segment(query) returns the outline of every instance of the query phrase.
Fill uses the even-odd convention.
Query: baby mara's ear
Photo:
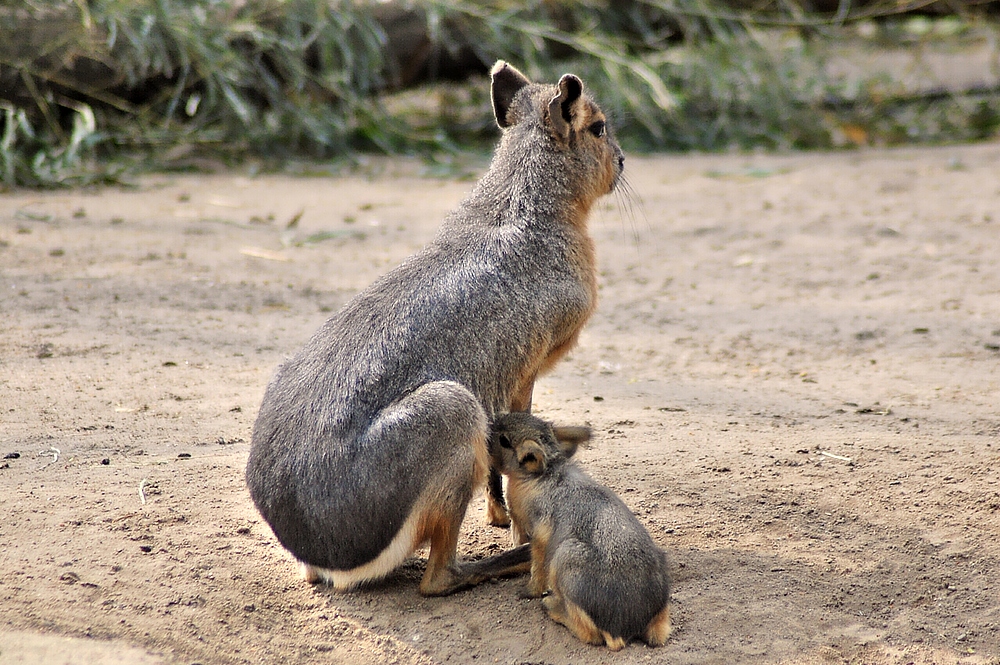
[[[546,467],[546,455],[543,447],[536,441],[529,439],[517,446],[517,457],[519,465],[526,472],[533,475],[539,475],[545,471]]]
[[[564,141],[568,141],[572,128],[584,110],[582,97],[583,83],[578,77],[572,74],[564,74],[558,84],[558,92],[549,103],[548,109],[550,123],[555,134]]]
[[[553,427],[553,433],[558,443],[560,451],[568,458],[572,457],[576,452],[580,445],[584,445],[590,441],[592,437],[592,432],[589,427],[581,426],[565,426],[563,427]]]
[[[502,60],[498,60],[491,70],[492,83],[491,88],[491,95],[496,121],[499,127],[506,128],[513,124],[512,119],[507,116],[514,97],[522,88],[530,84],[529,80],[518,70]]]

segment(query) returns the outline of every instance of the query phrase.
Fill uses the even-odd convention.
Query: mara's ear
[[[553,427],[553,432],[562,453],[568,458],[573,456],[577,450],[578,446],[585,444],[590,441],[592,434],[590,427],[580,426],[567,426],[565,427]]]
[[[546,465],[546,461],[544,449],[538,442],[528,439],[517,446],[517,457],[519,465],[522,469],[531,474],[536,475],[540,474],[545,471]]]
[[[491,95],[496,121],[499,127],[504,128],[508,127],[512,124],[508,119],[508,113],[511,104],[517,92],[531,82],[518,70],[502,60],[498,60],[491,70],[492,83],[491,88]]]
[[[582,101],[583,83],[578,77],[572,74],[564,74],[558,84],[558,94],[552,98],[548,107],[550,122],[555,133],[564,139],[568,140],[572,124],[579,111]]]

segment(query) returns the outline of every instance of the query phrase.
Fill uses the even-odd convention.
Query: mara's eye
[[[500,446],[504,448],[511,449],[512,445],[510,439],[505,435],[501,434],[499,437]]]
[[[603,121],[596,121],[590,125],[588,129],[594,136],[599,138],[604,136],[606,132],[606,123]]]

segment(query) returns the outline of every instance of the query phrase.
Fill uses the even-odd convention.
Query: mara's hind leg
[[[487,446],[487,418],[478,401],[465,387],[453,382],[443,381],[425,385],[406,398],[408,419],[413,423],[412,432],[423,441],[429,458],[427,464],[437,469],[427,480],[416,509],[418,517],[415,546],[430,540],[430,550],[427,567],[419,589],[423,595],[445,595],[493,577],[524,571],[530,556],[528,549],[518,549],[477,562],[462,564],[457,561],[456,551],[460,527],[475,487],[482,484],[490,467],[490,459]]]
[[[543,603],[548,611],[551,618],[567,627],[577,638],[586,643],[597,645],[606,644],[613,652],[624,648],[627,640],[620,636],[614,636],[598,627],[591,616],[572,599],[580,597],[581,589],[593,583],[593,578],[600,573],[595,568],[587,546],[579,540],[566,539],[556,548],[549,563],[549,585],[552,591],[551,595],[543,599]]]
[[[430,551],[426,570],[420,584],[420,592],[424,595],[445,595],[453,592],[465,585],[456,558],[456,550],[460,526],[466,505],[462,505],[460,510],[448,509],[444,506],[430,508],[430,514],[425,517],[425,534],[430,538]]]
[[[672,632],[672,628],[669,610],[669,606],[665,606],[649,623],[644,634],[644,641],[650,646],[662,646],[667,640]]]
[[[624,648],[626,644],[625,638],[613,636],[606,631],[602,631],[602,635],[605,643],[611,651],[618,651]]]
[[[556,622],[568,628],[577,638],[586,643],[596,645],[604,644],[606,640],[603,632],[598,629],[596,625],[586,612],[570,601],[566,600],[564,596],[556,589],[551,594],[542,599],[543,604],[550,618]]]
[[[424,533],[430,541],[430,551],[426,570],[420,585],[420,592],[425,595],[447,595],[463,588],[477,584],[491,578],[527,572],[530,568],[531,550],[527,545],[478,561],[464,563],[457,561],[456,552],[459,530],[465,510],[465,503],[460,510],[446,506],[432,506],[424,518]]]

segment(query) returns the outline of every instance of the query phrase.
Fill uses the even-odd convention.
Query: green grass
[[[360,153],[439,155],[468,148],[481,149],[495,139],[485,77],[403,91],[390,89],[398,66],[387,58],[389,38],[372,4],[329,0],[10,0],[0,5],[0,178],[5,186],[63,186],[108,181],[139,169],[201,169],[207,164],[235,165],[250,160],[267,170],[292,162],[347,162]],[[623,144],[632,151],[827,148],[862,143],[936,142],[990,138],[1000,127],[1000,104],[995,90],[919,97],[884,93],[894,82],[838,80],[824,66],[834,48],[848,39],[860,47],[926,48],[928,44],[959,43],[981,33],[996,39],[997,29],[966,11],[941,18],[894,15],[920,3],[869,2],[841,15],[809,15],[793,2],[757,5],[719,0],[630,0],[608,11],[604,2],[473,3],[456,0],[425,0],[417,17],[438,49],[470,48],[484,66],[502,56],[537,80],[552,80],[567,70],[579,74],[612,116]]]

